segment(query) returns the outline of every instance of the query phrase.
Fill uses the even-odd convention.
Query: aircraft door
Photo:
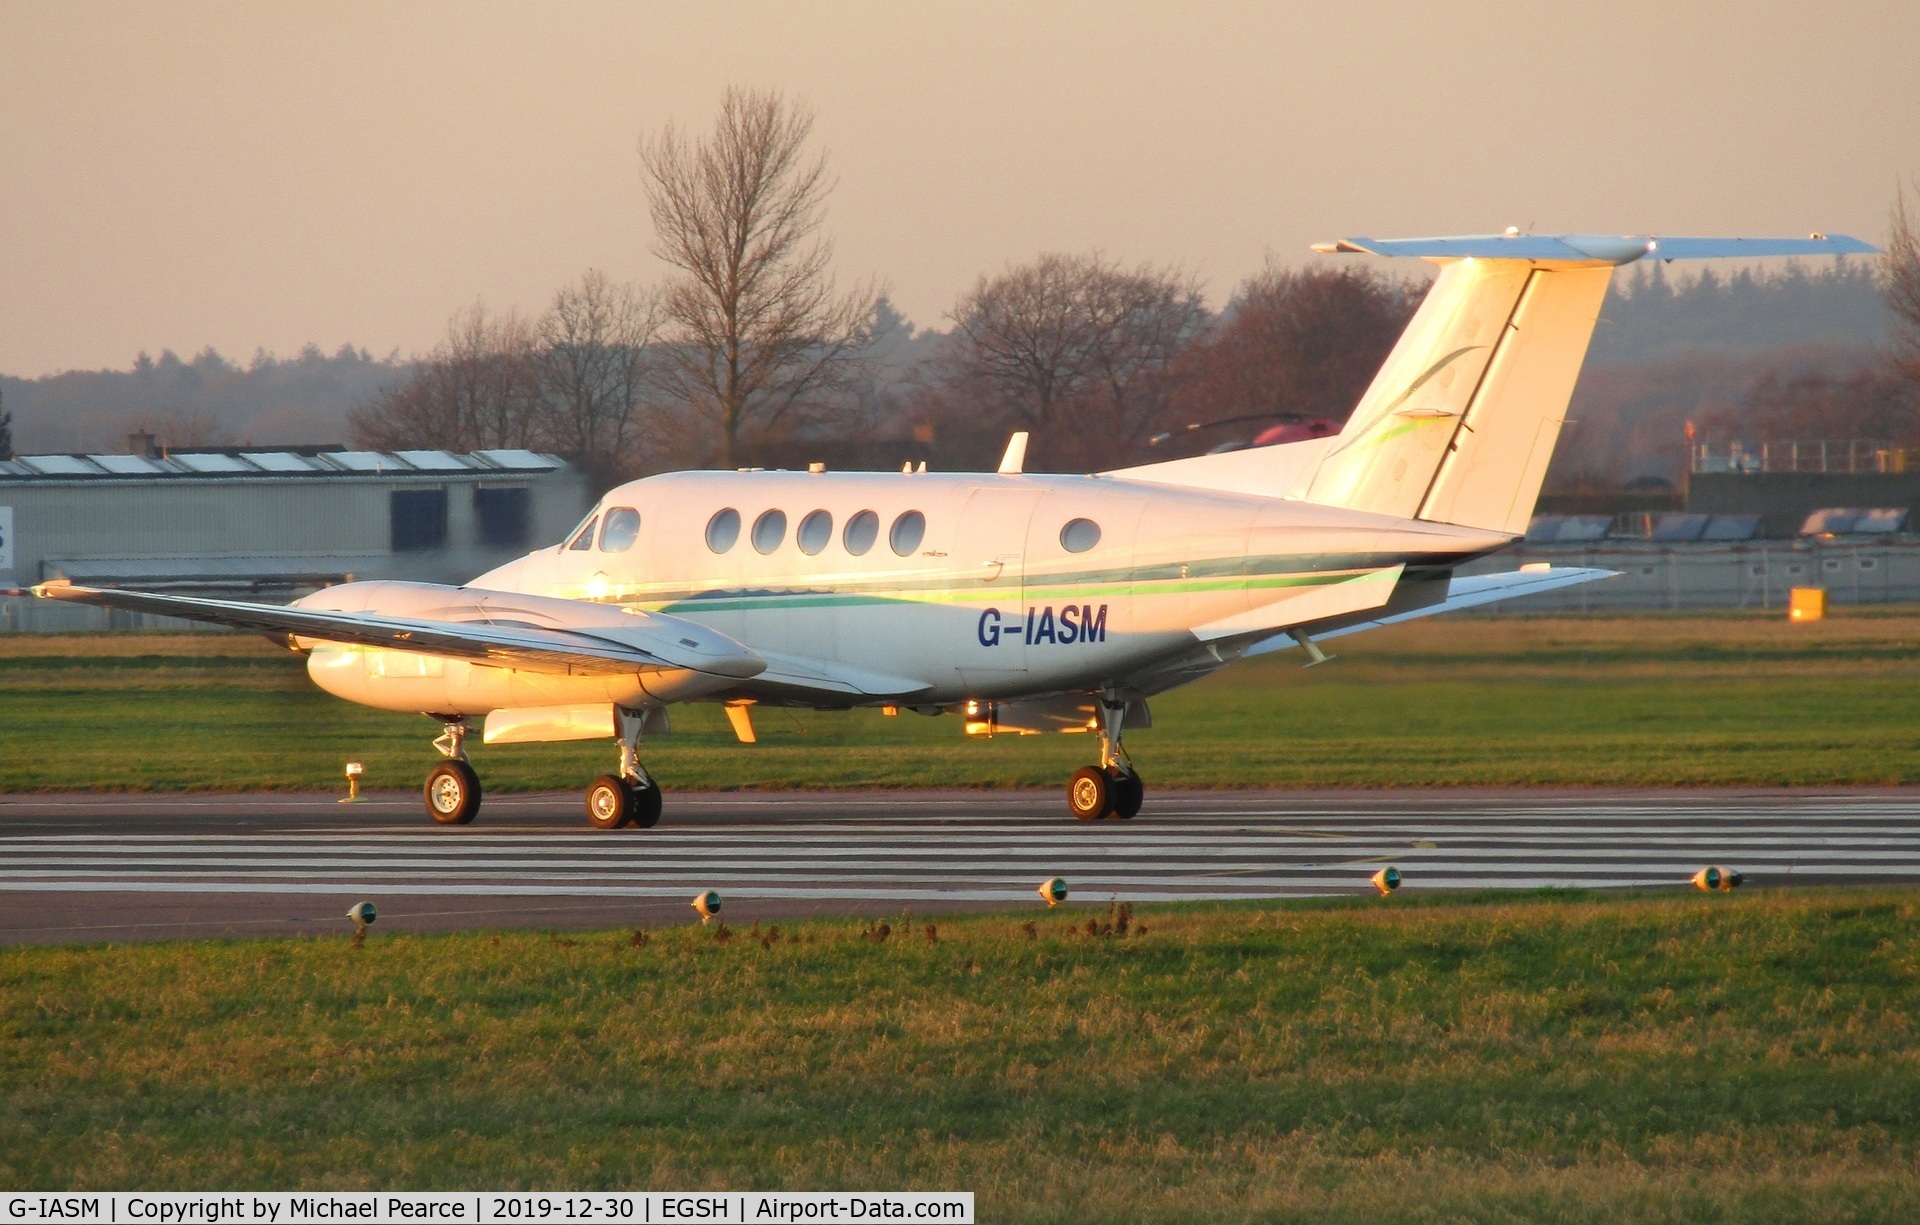
[[[966,683],[990,682],[996,674],[1023,673],[1028,668],[1025,635],[1025,545],[1029,524],[1044,493],[1038,490],[1013,486],[972,489],[953,537],[953,608],[958,622],[952,631],[957,637],[956,665]]]

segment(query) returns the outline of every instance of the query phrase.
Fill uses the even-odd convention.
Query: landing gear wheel
[[[1130,771],[1124,772],[1109,769],[1112,796],[1108,815],[1114,819],[1131,820],[1139,811],[1144,801],[1144,785],[1139,775]]]
[[[445,825],[468,824],[474,820],[480,808],[482,793],[480,781],[468,762],[456,759],[444,761],[431,770],[425,782],[424,795],[427,811],[435,822]]]
[[[596,828],[604,830],[617,830],[632,821],[636,806],[634,791],[628,783],[614,775],[604,775],[594,779],[586,791],[585,804],[589,821]]]
[[[629,784],[633,799],[630,811],[630,823],[637,828],[650,828],[656,825],[661,817],[663,806],[663,797],[660,787],[656,784],[636,788]]]
[[[1084,821],[1098,820],[1109,812],[1113,797],[1113,785],[1107,774],[1098,767],[1086,767],[1076,772],[1069,783],[1068,794],[1070,811],[1078,819]]]

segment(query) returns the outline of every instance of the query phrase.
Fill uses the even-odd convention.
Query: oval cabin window
[[[630,549],[637,539],[641,523],[640,515],[634,508],[616,507],[607,511],[599,536],[599,549],[604,552],[622,552]]]
[[[922,513],[916,510],[905,512],[897,517],[892,526],[889,537],[890,546],[896,554],[905,557],[917,551],[925,535],[925,519]]]
[[[706,542],[711,551],[717,554],[723,554],[729,551],[738,540],[741,522],[739,512],[733,508],[726,508],[714,514],[706,528]]]
[[[786,534],[787,518],[783,511],[774,508],[763,513],[756,519],[752,532],[752,542],[756,551],[764,555],[773,553],[783,542]]]
[[[1098,544],[1101,538],[1101,528],[1089,519],[1077,518],[1068,522],[1062,529],[1060,535],[1060,543],[1065,550],[1071,553],[1082,553],[1090,550]]]
[[[821,509],[809,513],[801,521],[796,532],[796,542],[803,555],[815,556],[822,552],[831,539],[833,526],[832,517],[828,511]]]
[[[879,523],[878,515],[873,510],[861,510],[849,519],[843,531],[843,544],[849,555],[860,556],[868,552],[877,540]]]

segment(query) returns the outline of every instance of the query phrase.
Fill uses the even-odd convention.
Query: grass
[[[730,941],[698,926],[630,934],[375,935],[359,950],[345,938],[0,949],[0,1184],[10,1188],[972,1189],[990,1221],[1909,1221],[1920,1213],[1920,894],[1880,889],[1647,897],[1533,896],[1147,908],[1122,935],[1105,908],[939,920],[894,919],[883,943],[852,921],[819,920],[760,931],[737,917]]]
[[[1199,684],[1153,699],[1156,728],[1129,735],[1129,746],[1151,786],[1862,785],[1920,782],[1915,716],[1920,683],[1920,610],[1851,610],[1818,625],[1790,626],[1773,614],[1434,619],[1339,640],[1337,662],[1303,671],[1293,651],[1237,665]],[[0,790],[338,788],[344,760],[365,762],[368,787],[413,788],[434,760],[429,720],[356,708],[314,689],[299,658],[260,639],[215,634],[0,636]],[[673,736],[648,745],[647,762],[669,789],[1055,785],[1094,755],[1093,743],[1075,735],[966,741],[954,717],[759,710],[759,745],[738,746],[717,707],[675,707]],[[609,743],[474,747],[476,766],[494,791],[576,787],[613,765]]]

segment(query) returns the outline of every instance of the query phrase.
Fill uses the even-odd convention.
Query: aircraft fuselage
[[[677,472],[628,483],[608,493],[573,537],[473,579],[466,587],[664,613],[709,628],[770,657],[790,652],[924,685],[911,701],[938,704],[1095,688],[1195,648],[1194,628],[1395,565],[1445,568],[1508,543],[1505,535],[1276,499],[1215,493],[1098,476],[748,472]],[[452,661],[472,694],[461,714],[512,705],[660,701],[637,683],[612,677],[478,676],[499,670]],[[391,671],[396,681],[425,679],[419,657],[362,648],[333,648],[358,653],[369,672]],[[383,687],[355,677],[349,694],[328,680],[345,660],[322,650],[314,656],[313,675],[323,686],[364,702]],[[422,709],[415,685],[388,686],[394,709]],[[348,590],[323,592],[325,606],[340,606]]]

